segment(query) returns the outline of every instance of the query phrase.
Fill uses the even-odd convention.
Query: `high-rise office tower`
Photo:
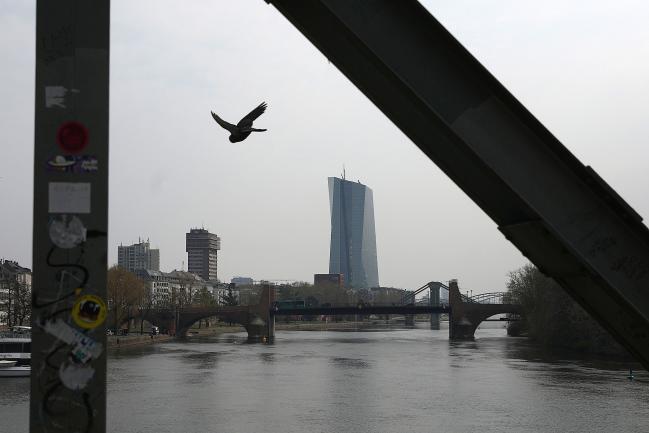
[[[217,235],[209,233],[206,229],[191,229],[189,233],[186,233],[186,250],[188,254],[188,271],[197,274],[205,280],[212,281],[217,280],[217,253],[220,248],[220,239]]]
[[[328,181],[331,218],[331,233],[329,274],[343,274],[345,286],[353,288],[379,287],[378,275],[376,241],[372,190],[359,182],[351,182],[342,178],[329,177]]]
[[[131,272],[135,272],[137,270],[152,270],[159,271],[160,261],[160,256],[159,249],[151,249],[149,239],[145,240],[139,239],[138,243],[128,246],[118,245],[118,266],[119,266]]]

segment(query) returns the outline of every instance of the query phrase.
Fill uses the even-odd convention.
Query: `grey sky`
[[[161,249],[161,268],[169,271],[185,262],[184,234],[190,227],[203,226],[222,237],[218,276],[225,281],[236,274],[268,279],[312,279],[312,274],[328,271],[329,229],[327,177],[340,175],[344,163],[350,180],[359,179],[374,190],[380,284],[413,288],[431,280],[460,279],[460,285],[480,292],[503,288],[507,272],[526,262],[519,252],[497,231],[496,226],[279,13],[261,0],[218,1],[142,1],[112,0],[110,210],[109,263],[115,263],[118,243],[132,243],[142,236]],[[642,1],[545,1],[425,1],[427,8],[584,163],[591,165],[643,216],[649,215],[649,151],[646,144],[649,133],[649,5]],[[31,265],[31,216],[33,161],[34,1],[0,0],[0,96],[4,106],[0,127],[3,134],[0,164],[0,227],[0,256]],[[265,100],[270,108],[254,125],[268,130],[235,145],[228,142],[227,133],[212,121],[210,110],[233,122]]]

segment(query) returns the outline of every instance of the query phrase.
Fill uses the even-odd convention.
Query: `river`
[[[247,344],[243,333],[182,342],[176,341],[134,349],[110,356],[108,378],[108,431],[115,433],[217,433],[279,432],[283,433],[326,432],[382,433],[479,432],[648,432],[649,428],[649,374],[638,370],[634,381],[627,380],[629,364],[625,362],[543,358],[526,339],[507,337],[500,323],[478,329],[475,342],[448,342],[447,330],[433,331],[422,328],[407,330],[379,330],[371,332],[333,332],[279,331],[274,345]],[[0,433],[27,432],[29,380],[17,379],[0,379]]]

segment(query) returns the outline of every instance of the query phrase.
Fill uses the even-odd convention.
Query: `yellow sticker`
[[[106,305],[102,299],[93,295],[83,295],[75,303],[72,310],[72,316],[75,323],[82,328],[87,329],[93,329],[101,325],[104,321],[106,317],[107,311]]]

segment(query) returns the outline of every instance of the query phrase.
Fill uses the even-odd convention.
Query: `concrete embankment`
[[[138,334],[133,334],[126,336],[108,336],[108,346],[109,350],[117,350],[159,343],[172,340],[176,337],[164,334],[156,335],[152,336],[147,334],[142,335]],[[237,326],[212,326],[212,327],[197,329],[190,329],[187,336],[191,338],[195,336],[211,336],[229,333],[241,332],[244,328]]]
[[[236,325],[234,326],[215,326],[200,328],[192,328],[188,331],[187,336],[191,338],[191,337],[198,336],[202,337],[205,336],[212,336],[229,333],[236,333],[245,331],[245,328],[241,326]]]
[[[167,335],[141,335],[118,336],[108,336],[107,339],[109,350],[116,350],[124,348],[136,347],[146,345],[158,343],[172,339],[174,337]]]
[[[392,328],[399,329],[403,328],[403,323],[387,323],[383,321],[339,321],[341,322],[310,321],[282,322],[276,321],[275,326],[275,331],[325,331],[348,330],[358,330],[382,328]]]

